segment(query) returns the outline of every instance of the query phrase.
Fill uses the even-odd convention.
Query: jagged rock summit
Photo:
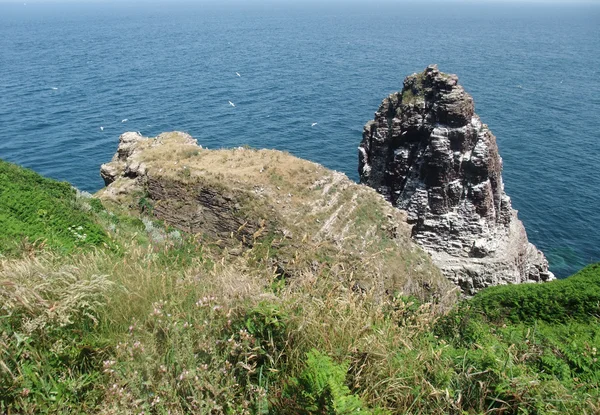
[[[412,236],[429,254],[445,275],[466,293],[471,294],[487,286],[509,283],[538,282],[554,279],[542,252],[529,242],[524,227],[505,192],[502,177],[502,163],[495,137],[474,111],[474,100],[458,83],[458,77],[440,72],[436,65],[430,65],[422,73],[410,75],[405,79],[402,91],[391,95],[384,99],[373,120],[366,124],[359,150],[359,173],[361,182],[374,188],[395,206],[407,212],[407,221],[413,225]]]

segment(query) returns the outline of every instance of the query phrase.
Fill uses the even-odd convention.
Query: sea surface
[[[209,149],[244,145],[285,150],[343,172],[357,181],[357,149],[363,128],[386,95],[402,88],[403,77],[436,62],[442,71],[458,74],[461,82],[474,97],[477,112],[495,133],[504,162],[505,187],[527,229],[530,240],[545,252],[555,273],[562,278],[600,257],[600,5],[467,2],[290,2],[281,0],[269,2],[109,3],[0,3],[0,158],[27,166],[45,175],[70,182],[84,191],[95,192],[103,186],[98,167],[113,156],[121,133],[135,130],[149,136],[176,129],[189,132]]]

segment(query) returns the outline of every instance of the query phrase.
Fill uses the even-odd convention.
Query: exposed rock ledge
[[[456,75],[443,74],[433,64],[422,73],[409,76],[405,79],[403,90],[384,99],[373,120],[366,124],[359,150],[359,167],[360,181],[374,188],[395,206],[406,211],[408,223],[413,224],[412,236],[429,253],[445,275],[469,294],[487,286],[500,284],[548,281],[554,277],[542,252],[529,242],[524,227],[505,192],[501,174],[502,164],[494,135],[475,113],[473,99],[459,84]]]
[[[101,198],[137,209],[141,206],[151,215],[185,231],[195,234],[209,244],[216,243],[241,256],[258,243],[270,245],[269,256],[277,256],[273,266],[286,275],[305,275],[307,271],[326,268],[333,277],[344,278],[357,289],[372,289],[377,293],[402,293],[423,298],[437,298],[441,303],[456,297],[454,286],[445,279],[426,253],[412,241],[404,213],[394,208],[371,188],[353,183],[345,175],[279,151],[246,149],[212,150],[204,149],[188,134],[177,132],[162,134],[152,139],[130,132],[121,136],[117,152],[112,161],[100,167],[107,187],[98,193]]]

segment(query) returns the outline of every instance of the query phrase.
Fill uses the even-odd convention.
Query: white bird
[[[100,126],[100,130],[103,131],[104,129],[104,127],[102,126]]]
[[[120,122],[124,123],[128,121],[128,119],[124,119]]]
[[[57,87],[53,87],[50,89],[54,90],[58,90],[58,88]]]
[[[233,102],[229,101],[228,101],[231,106],[234,107],[235,107],[235,104]]]
[[[242,77],[241,76],[237,71],[236,74],[238,77]]]
[[[311,124],[311,127],[313,127],[317,125],[319,123],[315,122]]]

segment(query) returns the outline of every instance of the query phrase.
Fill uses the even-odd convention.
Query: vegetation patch
[[[424,86],[425,74],[426,73],[422,72],[411,76],[408,79],[409,81],[403,89],[402,94],[402,103],[408,105],[415,104],[419,102],[424,100],[425,96],[425,88]]]
[[[186,233],[145,216],[131,216],[120,206],[79,199],[70,186],[45,179],[8,164],[0,164],[3,172],[0,199],[7,218],[27,230],[38,220],[6,210],[8,190],[15,200],[32,203],[38,192],[56,205],[51,214],[70,223],[74,217],[98,229],[108,242],[90,250],[82,249],[64,234],[57,233],[55,221],[37,229],[37,238],[54,248],[26,253],[24,245],[12,245],[14,257],[0,257],[0,414],[136,413],[157,414],[364,414],[600,414],[600,330],[597,293],[600,265],[590,266],[569,279],[547,284],[490,288],[450,309],[439,306],[435,298],[410,297],[401,292],[391,298],[374,289],[352,285],[369,269],[377,275],[376,255],[395,255],[399,277],[418,283],[427,265],[416,252],[392,250],[395,230],[387,228],[387,215],[377,204],[359,203],[352,208],[348,239],[358,232],[353,251],[341,254],[334,241],[301,235],[301,241],[269,232],[244,252],[236,246],[221,247],[214,241]],[[311,226],[320,231],[327,223],[341,233],[346,227],[337,216],[327,215]],[[372,234],[387,235],[381,244],[368,244]],[[325,181],[321,190],[308,188],[304,197],[334,186]],[[316,218],[323,206],[310,206]],[[28,175],[19,186],[19,175]],[[337,211],[335,202],[326,208]]]
[[[97,201],[90,204],[87,198],[78,197],[77,192],[70,184],[45,178],[34,172],[0,160],[0,255],[17,255],[26,245],[45,246],[67,253],[79,247],[99,246],[110,245],[111,243],[106,233],[93,219],[90,211],[98,208]]]
[[[485,315],[490,321],[500,321],[505,320],[513,323],[526,322],[530,323],[541,320],[550,323],[567,323],[575,320],[587,322],[592,319],[600,317],[600,264],[595,264],[587,267],[576,274],[564,280],[558,280],[543,284],[527,284],[512,286],[498,286],[483,291],[475,296],[469,303],[474,312],[479,312]]]
[[[360,415],[383,414],[387,412],[380,410],[370,410],[360,397],[352,393],[346,383],[347,374],[349,367],[349,362],[344,362],[340,364],[334,362],[332,358],[314,349],[306,354],[306,366],[297,378],[292,378],[287,385],[283,394],[283,398],[279,401],[280,405],[276,407],[274,412],[280,414],[321,414],[344,415],[356,414]]]

